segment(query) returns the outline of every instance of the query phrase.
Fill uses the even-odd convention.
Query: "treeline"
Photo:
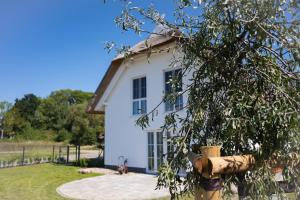
[[[0,103],[0,109],[3,108],[0,115],[1,121],[1,128],[4,136],[16,139],[29,140],[53,140],[59,142],[68,142],[74,144],[94,144],[104,135],[104,119],[103,115],[92,115],[85,112],[86,107],[93,94],[77,90],[60,90],[51,93],[47,98],[40,98],[33,94],[28,94],[20,99],[16,99],[14,105],[10,105],[4,102]]]

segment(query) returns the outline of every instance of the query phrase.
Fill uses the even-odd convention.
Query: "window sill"
[[[134,114],[136,115],[132,114],[131,113],[130,118],[139,118],[145,114]]]
[[[185,110],[183,109],[185,108],[183,108],[179,110],[165,111],[164,110],[164,114],[169,114],[174,112],[175,113],[179,113]]]

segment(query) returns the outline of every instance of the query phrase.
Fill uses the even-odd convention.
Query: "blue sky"
[[[104,47],[105,41],[114,41],[120,44],[133,44],[144,38],[131,33],[125,33],[117,27],[114,22],[114,18],[120,14],[123,5],[117,0],[107,0],[105,4],[100,0],[0,0],[0,101],[6,100],[12,102],[17,98],[21,98],[24,94],[33,93],[41,97],[46,97],[52,91],[68,88],[94,92],[115,53],[108,54]],[[173,1],[164,1],[154,0],[154,3],[161,11],[170,15],[170,5]],[[151,1],[138,1],[145,5],[149,5]],[[154,25],[149,25],[150,30]]]

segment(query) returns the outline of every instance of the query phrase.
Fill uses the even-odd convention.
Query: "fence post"
[[[61,146],[59,146],[59,161],[61,157]]]
[[[70,146],[68,144],[67,149],[67,158],[66,162],[68,165],[69,161],[69,151],[70,153],[69,149],[70,151]]]
[[[78,154],[77,152],[79,152],[77,150],[78,146],[76,144],[75,149],[75,162],[77,162],[77,158]]]
[[[80,160],[80,145],[78,145],[78,160]]]
[[[23,146],[22,157],[22,166],[24,166],[25,156],[25,146]]]
[[[55,145],[53,145],[52,154],[52,163],[54,163],[55,149]]]

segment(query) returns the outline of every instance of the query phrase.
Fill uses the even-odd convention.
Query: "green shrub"
[[[58,142],[62,142],[70,140],[71,136],[71,135],[72,134],[65,129],[61,129],[63,130],[58,131],[58,133],[56,137],[55,136],[55,141]]]
[[[54,141],[55,136],[56,134],[54,131],[50,130],[41,130],[35,129],[30,126],[27,126],[23,131],[19,133],[14,137],[12,141],[29,141],[27,140],[36,141]]]
[[[101,156],[101,158],[93,158],[88,160],[88,167],[104,167],[104,160]]]
[[[87,159],[83,158],[81,159],[79,159],[79,160],[75,162],[75,166],[84,167],[88,167],[88,163]]]

